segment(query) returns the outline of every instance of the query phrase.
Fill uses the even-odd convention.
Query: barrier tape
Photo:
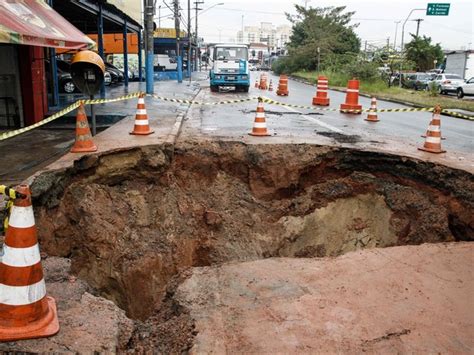
[[[10,138],[29,131],[39,127],[52,121],[70,112],[80,106],[80,101],[77,101],[64,109],[41,121],[34,124],[30,126],[11,131],[0,134],[0,141]]]
[[[0,223],[0,231],[3,230],[4,232],[7,230],[9,223],[9,218],[14,199],[19,198],[23,199],[27,197],[27,196],[21,193],[20,193],[9,187],[4,185],[0,185],[0,194],[1,194],[5,195],[8,199],[5,206],[3,210],[0,214],[0,221],[4,221]]]
[[[2,194],[10,198],[11,199],[21,198],[22,199],[26,198],[26,195],[20,193],[9,187],[4,185],[0,185],[0,194]]]
[[[41,121],[30,126],[7,132],[0,134],[0,141],[10,138],[37,128],[54,120],[68,113],[77,108],[81,104],[99,104],[115,102],[136,98],[145,94],[141,92],[137,92],[116,98],[104,99],[89,99],[79,100],[64,109]],[[377,109],[376,111],[369,109],[356,110],[329,108],[322,107],[291,104],[281,102],[264,97],[262,97],[262,101],[269,104],[304,109],[331,112],[358,113],[377,112],[381,113],[388,112],[432,112],[435,108],[405,108],[383,109]],[[152,94],[147,94],[147,96],[164,101],[169,102],[207,106],[212,106],[241,103],[252,101],[260,97],[252,97],[234,100],[226,100],[215,102],[201,102],[192,100],[173,98],[169,98]],[[454,117],[474,121],[474,117],[443,109],[442,112]]]

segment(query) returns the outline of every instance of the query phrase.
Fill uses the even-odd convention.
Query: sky
[[[286,19],[285,13],[295,13],[294,4],[305,5],[305,0],[205,0],[201,6],[204,10],[198,17],[198,28],[199,36],[204,38],[206,42],[228,41],[236,37],[236,33],[244,26],[259,26],[260,22],[271,22],[275,25],[291,24]],[[355,31],[361,40],[363,48],[366,40],[368,45],[383,46],[389,37],[390,45],[394,45],[396,26],[396,21],[401,21],[398,26],[397,41],[397,48],[401,43],[402,25],[412,9],[425,9],[428,2],[436,2],[437,0],[422,1],[414,0],[373,0],[369,1],[359,0],[307,0],[307,7],[346,6],[348,11],[355,11],[354,22],[359,24]],[[414,11],[405,25],[405,43],[410,40],[409,33],[416,33],[416,22],[410,19],[423,19],[420,25],[420,35],[425,35],[431,37],[434,43],[440,43],[443,49],[474,49],[474,5],[474,1],[456,0],[442,0],[443,3],[451,2],[449,16],[426,16],[426,11]],[[165,4],[172,6],[172,0],[157,0],[157,6],[161,5],[160,13],[161,17],[161,27],[174,27],[174,21],[166,16],[172,14]],[[187,19],[187,0],[181,0],[182,15]],[[195,22],[192,17],[193,32]],[[209,8],[218,3],[224,4]]]

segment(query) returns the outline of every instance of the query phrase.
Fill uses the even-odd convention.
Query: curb
[[[376,98],[378,99],[393,103],[401,104],[412,107],[417,108],[423,108],[426,106],[422,106],[422,105],[404,101],[388,98],[382,97],[384,96],[380,96]],[[300,77],[289,76],[292,80],[309,85],[315,87],[316,85],[309,81],[304,79],[298,78]],[[456,118],[463,119],[463,118],[455,116],[443,111],[441,114],[442,115]],[[344,89],[335,88],[333,87],[329,87],[329,89],[335,91],[345,93]],[[370,98],[373,96],[368,94],[363,93],[359,93],[359,95],[365,97]],[[462,115],[468,116],[473,118],[474,120],[474,113],[472,114],[467,114],[463,113]]]

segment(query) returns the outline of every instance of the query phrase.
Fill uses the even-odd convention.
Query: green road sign
[[[426,15],[431,16],[447,16],[449,15],[450,3],[428,3]]]

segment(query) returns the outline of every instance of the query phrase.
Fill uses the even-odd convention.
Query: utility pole
[[[386,48],[387,46],[387,52],[389,50],[390,46],[390,37],[387,38],[387,43]]]
[[[146,82],[146,92],[149,94],[153,94],[154,90],[153,65],[154,50],[153,27],[154,5],[154,0],[145,0],[145,12],[146,34]]]
[[[395,21],[396,27],[394,41],[394,51],[396,51],[397,36],[398,30],[398,25],[402,22],[400,21]]]
[[[179,0],[174,0],[174,12],[175,24],[176,40],[176,44],[177,66],[177,79],[179,83],[182,83],[182,59],[180,51],[180,17],[179,4]]]
[[[191,64],[191,18],[191,2],[192,1],[188,0],[188,21],[187,25],[188,39],[188,46],[187,65],[187,71],[189,79],[189,83],[191,83],[191,75],[192,71]]]
[[[161,5],[159,5],[158,10],[158,28],[161,28]]]
[[[424,19],[416,19],[412,21],[416,21],[417,23],[416,37],[420,36],[419,35],[420,22],[424,21],[422,20]]]
[[[205,2],[203,1],[196,0],[194,3],[195,5],[195,35],[196,47],[195,66],[197,71],[198,65],[198,61],[200,58],[200,47],[198,33],[198,11],[203,9],[201,9],[199,8],[199,4],[203,4]],[[199,67],[199,72],[200,70],[200,65]]]

